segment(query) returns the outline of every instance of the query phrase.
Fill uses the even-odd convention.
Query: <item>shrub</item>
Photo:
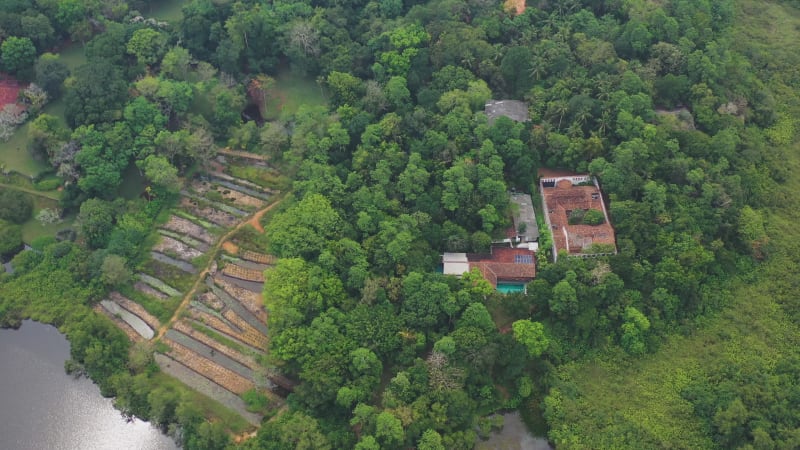
[[[35,183],[34,188],[39,191],[50,191],[55,190],[61,186],[61,179],[56,177],[57,178],[46,178],[42,180]]]
[[[23,244],[21,230],[20,226],[5,222],[0,221],[0,255],[5,255],[13,253],[22,248]]]
[[[599,225],[605,222],[605,218],[603,212],[599,210],[592,209],[587,211],[583,217],[583,223],[587,225]]]
[[[61,211],[57,209],[44,208],[39,211],[36,218],[39,222],[44,225],[59,223],[62,221],[61,216]]]
[[[569,225],[578,225],[582,223],[586,210],[580,209],[576,209],[569,212],[568,221]]]
[[[5,190],[0,190],[0,219],[19,224],[26,222],[31,217],[33,206],[33,202],[29,196],[21,192],[9,189]]]

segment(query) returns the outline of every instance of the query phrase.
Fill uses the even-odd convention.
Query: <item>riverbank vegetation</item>
[[[5,13],[24,30],[13,43],[30,38],[22,19],[54,22],[53,37],[84,41],[86,61],[63,80],[37,80],[65,97],[64,123],[44,112],[29,123],[30,151],[51,167],[64,185],[59,207],[76,215],[76,241],[43,239],[14,258],[15,273],[0,282],[0,320],[9,325],[26,316],[58,325],[71,337],[74,364],[89,374],[125,413],[150,419],[191,448],[224,448],[243,424],[158,371],[152,352],[169,353],[168,343],[129,345],[125,334],[90,308],[118,287],[162,323],[171,320],[180,296],[198,284],[192,274],[210,262],[198,248],[211,249],[225,228],[267,204],[279,188],[293,191],[263,224],[232,235],[222,270],[264,287],[269,336],[244,333],[248,345],[258,347],[261,370],[297,381],[277,417],[265,422],[244,448],[471,448],[497,424],[493,414],[515,408],[540,425],[543,410],[550,439],[561,448],[727,447],[736,442],[790,447],[799,424],[788,411],[796,388],[795,309],[784,296],[794,285],[785,272],[794,265],[796,137],[795,88],[789,74],[797,56],[780,43],[796,34],[794,9],[774,4],[757,12],[750,1],[541,2],[515,15],[498,4],[470,1],[326,3],[188,0],[180,20],[169,23],[144,18],[133,11],[152,7],[145,1],[39,11],[34,3]],[[608,197],[619,254],[596,259],[540,257],[537,277],[524,293],[501,296],[475,271],[457,279],[436,274],[441,252],[482,252],[511,225],[508,190],[532,191],[540,166],[592,173]],[[528,101],[531,123],[487,119],[483,104],[491,98],[519,98]],[[222,330],[236,313],[209,295],[209,305],[191,304],[193,314]],[[13,61],[4,49],[3,64],[30,78],[49,56]],[[118,199],[125,175],[133,166],[146,186]],[[262,253],[263,265],[237,261],[236,246]],[[773,41],[761,20],[772,13],[785,33]],[[235,168],[236,185],[218,169],[241,156],[251,162]],[[143,284],[132,287],[128,281],[135,272]],[[253,407],[253,391],[243,393]]]

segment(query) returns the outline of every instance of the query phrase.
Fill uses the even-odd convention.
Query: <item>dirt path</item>
[[[250,220],[246,222],[252,226],[257,230],[262,233],[264,232],[264,229],[260,222],[261,219],[265,213],[269,211],[271,207],[260,210],[254,214]],[[278,203],[276,201],[273,205]]]
[[[263,155],[242,151],[232,150],[228,148],[223,149],[218,149],[217,153],[222,155],[242,158],[267,162],[269,158]]]
[[[52,200],[59,201],[61,196],[50,194],[44,192],[9,184],[0,183],[0,188],[15,190],[23,192],[40,197],[45,198]]]
[[[166,332],[179,317],[180,313],[183,311],[194,296],[199,286],[203,281],[208,273],[211,266],[215,261],[216,255],[222,246],[229,238],[243,227],[255,220],[258,224],[258,219],[283,200],[279,199],[270,205],[258,211],[248,220],[240,223],[216,241],[214,246],[207,252],[211,255],[206,266],[198,275],[197,279],[190,289],[185,295],[172,317],[159,329],[155,339],[161,339]],[[256,228],[263,232],[260,222]]]

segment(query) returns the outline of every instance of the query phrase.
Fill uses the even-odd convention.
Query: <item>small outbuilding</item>
[[[517,122],[528,122],[530,119],[527,103],[515,100],[488,100],[485,105],[485,114],[487,115],[489,123],[493,123],[498,117],[503,116],[508,118]]]

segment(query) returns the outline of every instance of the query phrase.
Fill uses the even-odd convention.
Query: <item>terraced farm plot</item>
[[[231,326],[224,320],[197,308],[194,305],[188,309],[189,315],[198,322],[223,335],[257,352],[262,353],[264,348],[258,346],[259,342],[247,342],[241,334],[239,330]]]
[[[140,281],[170,297],[176,297],[181,295],[181,292],[168,285],[159,279],[147,274],[139,273],[138,276]]]
[[[221,255],[221,259],[227,263],[225,264],[231,264],[236,265],[242,267],[246,269],[255,270],[261,272],[265,270],[270,267],[269,265],[258,263],[227,255]]]
[[[148,296],[156,298],[160,300],[167,300],[168,296],[162,292],[140,281],[134,282],[134,289]]]
[[[229,357],[218,349],[225,346],[217,345],[210,346],[188,335],[172,329],[166,332],[165,337],[170,340],[179,344],[187,349],[192,351],[204,358],[228,370],[232,371],[249,380],[254,379],[254,373],[252,369]]]
[[[115,323],[115,325],[123,331],[128,337],[131,342],[138,342],[144,340],[143,336],[133,329],[129,324],[113,313],[104,307],[100,304],[96,304],[93,308],[95,312],[102,314],[106,316]]]
[[[165,339],[161,341],[166,343],[170,348],[169,356],[224,388],[236,394],[240,395],[250,389],[255,387],[253,382],[230,370],[218,364],[199,355],[193,351],[169,339]]]
[[[204,196],[208,196],[209,192],[215,192],[219,195],[226,201],[238,208],[253,209],[264,207],[266,203],[263,200],[223,186],[208,182],[195,180],[190,185],[193,190]]]
[[[267,187],[262,186],[258,184],[245,179],[239,178],[220,172],[215,172],[211,175],[216,179],[225,181],[251,189],[255,191],[270,195],[274,195],[280,192]]]
[[[246,250],[241,253],[241,258],[245,260],[250,261],[261,264],[268,265],[275,265],[277,258],[273,255],[269,255],[255,252],[250,250]]]
[[[262,283],[264,282],[264,276],[262,271],[247,268],[237,265],[228,263],[222,270],[222,273],[227,276],[251,282]]]
[[[168,236],[175,239],[180,241],[200,251],[205,252],[209,250],[209,245],[202,241],[193,238],[185,234],[176,233],[172,231],[163,229],[158,230],[161,235]]]
[[[256,316],[260,320],[265,323],[267,322],[267,315],[263,303],[262,294],[253,292],[247,289],[242,288],[226,281],[224,278],[215,276],[213,279],[214,284],[220,287],[231,296],[238,300],[245,308]]]
[[[206,229],[201,226],[194,223],[189,220],[174,215],[170,217],[168,222],[162,226],[165,229],[178,233],[185,234],[193,238],[204,242],[211,245],[215,239]]]
[[[212,309],[216,311],[221,311],[225,307],[225,303],[216,295],[212,292],[207,292],[197,296],[198,301]]]
[[[225,189],[229,189],[253,197],[266,201],[270,201],[272,194],[265,192],[258,186],[250,187],[242,185],[242,180],[229,181],[217,177],[212,181]]]
[[[258,315],[253,313],[248,309],[237,299],[226,292],[222,289],[214,285],[212,281],[208,279],[206,284],[211,284],[211,288],[214,294],[223,302],[225,306],[233,310],[237,315],[243,319],[252,327],[258,330],[258,332],[264,335],[268,335],[268,330],[266,325],[266,321],[261,320]]]
[[[169,256],[173,255],[182,260],[186,261],[190,261],[203,255],[203,252],[173,238],[166,236],[162,236],[160,241],[157,245],[153,247],[153,250],[165,254]]]
[[[235,411],[243,417],[251,424],[255,426],[259,425],[261,421],[261,416],[248,412],[244,401],[238,396],[213,382],[207,378],[168,356],[161,354],[156,354],[155,359],[162,371],[176,378],[204,395],[217,401],[221,404]]]
[[[115,294],[100,309],[134,340],[154,336],[157,329],[159,341],[167,346],[163,352],[156,355],[156,361],[164,372],[177,378],[196,390],[235,410],[253,424],[260,423],[260,416],[246,412],[244,402],[237,396],[264,383],[271,389],[280,389],[281,383],[269,381],[274,374],[267,375],[255,359],[266,352],[268,344],[267,316],[260,294],[263,287],[263,271],[275,258],[258,252],[260,246],[247,245],[246,258],[233,258],[220,252],[221,248],[231,250],[217,241],[223,232],[225,241],[243,230],[252,233],[245,210],[252,210],[267,204],[272,194],[252,183],[223,175],[215,183],[192,182],[188,191],[182,192],[181,204],[159,230],[160,240],[151,250],[151,258],[142,265],[133,289],[123,290],[126,296]],[[202,270],[203,275],[213,274],[203,280],[197,278],[198,269],[190,263],[205,255],[212,258]],[[159,309],[160,305],[173,305],[180,301],[178,311]],[[165,328],[145,307],[166,322]],[[247,234],[250,244],[259,237]],[[217,264],[225,262],[222,270],[217,270]],[[231,225],[237,228],[225,232]]]
[[[202,218],[219,226],[224,227],[231,227],[238,223],[239,218],[230,213],[218,210],[209,206],[203,206],[199,200],[194,200],[187,197],[181,197],[180,207],[184,209],[189,213],[197,217]]]
[[[268,346],[268,340],[265,335],[255,328],[253,327],[231,309],[227,309],[222,312],[223,317],[233,324],[241,330],[238,335],[240,340],[247,343],[253,347],[266,350]]]
[[[122,320],[138,333],[143,338],[149,340],[154,336],[154,330],[145,323],[142,319],[123,308],[113,301],[107,300],[103,300],[99,304],[112,315]]]
[[[173,329],[178,331],[208,346],[213,348],[217,351],[224,354],[234,360],[251,369],[257,369],[258,365],[252,357],[244,354],[196,330],[192,326],[181,320],[174,323]]]
[[[158,329],[161,325],[160,321],[149,313],[140,305],[123,296],[117,292],[112,292],[109,296],[110,299],[124,309],[135,315],[147,324],[151,328],[154,330]]]

